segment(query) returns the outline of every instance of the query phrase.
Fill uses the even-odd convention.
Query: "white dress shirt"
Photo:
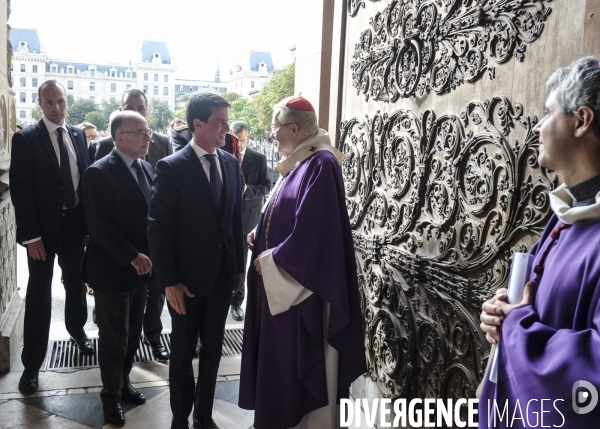
[[[191,144],[192,148],[199,158],[201,164],[208,180],[210,184],[210,162],[203,156],[210,153],[196,144],[192,137]],[[223,182],[223,177],[221,169],[221,165],[219,161],[219,157],[217,149],[213,153],[216,157],[216,162],[218,173],[221,178],[221,182]]]

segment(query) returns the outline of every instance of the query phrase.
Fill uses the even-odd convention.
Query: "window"
[[[131,78],[131,71],[127,71],[126,74],[126,78]]]
[[[183,91],[184,89],[183,85],[180,85],[179,87],[179,91]]]
[[[158,74],[154,74],[154,81],[157,82],[159,81],[159,76]]]
[[[131,89],[131,85],[129,84],[126,85],[126,90],[127,90]]]
[[[116,77],[116,72],[115,71],[111,71],[111,77]]]
[[[38,86],[38,80],[37,78],[33,78],[32,81],[32,86],[35,88],[39,87]]]
[[[33,65],[32,67],[32,71],[33,73],[37,73],[38,71],[38,67],[37,65]]]
[[[93,70],[90,70],[90,77],[95,77],[95,70],[91,69]]]
[[[143,89],[144,94],[148,94],[148,87],[149,86],[145,85],[144,84]]]
[[[25,64],[21,64],[20,69],[21,72],[25,72],[26,71],[26,67]]]
[[[153,93],[154,95],[158,95],[159,93],[159,88],[158,86],[154,86],[153,89]]]
[[[144,73],[144,81],[148,81],[148,73]]]
[[[21,92],[20,95],[20,101],[21,103],[25,103],[26,101],[26,94],[25,92]]]
[[[20,86],[22,87],[26,87],[26,78],[22,77],[21,79],[20,77]]]
[[[252,80],[250,86],[252,89],[255,88],[255,82],[253,81]]]
[[[23,110],[21,110],[20,113],[20,118],[26,118],[26,112]]]
[[[168,87],[164,87],[163,90],[163,95],[167,96],[168,94]]]
[[[51,73],[57,73],[57,66],[51,66]]]
[[[67,83],[67,89],[72,90],[73,90],[74,86],[73,88],[73,81],[69,80]]]
[[[68,68],[67,66],[67,73],[69,74],[73,74],[74,72],[74,68],[69,66]]]
[[[36,93],[32,93],[32,103],[37,103],[38,98],[38,94]]]
[[[113,83],[111,85],[111,92],[116,92],[116,85],[117,84]]]
[[[168,82],[168,75],[164,75],[164,82]]]
[[[90,91],[95,91],[95,82],[90,82]]]
[[[95,96],[90,96],[90,100],[93,101],[95,101]]]

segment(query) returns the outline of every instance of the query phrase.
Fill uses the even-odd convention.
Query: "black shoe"
[[[118,404],[103,404],[103,410],[104,418],[105,422],[113,425],[117,427],[123,427],[125,424],[125,420],[121,405],[117,403]]]
[[[79,338],[71,337],[71,341],[76,344],[80,353],[85,354],[94,354],[95,352],[94,345],[93,347],[93,342],[85,335]]]
[[[197,429],[219,429],[219,428],[211,417],[207,418],[203,418],[199,419],[195,416],[193,418],[193,427]]]
[[[169,353],[163,345],[160,342],[156,344],[150,344],[154,358],[159,361],[164,361],[169,360],[170,356]]]
[[[244,311],[239,305],[232,305],[230,310],[233,320],[238,321],[243,321],[245,316]]]
[[[201,348],[201,342],[199,338],[198,337],[196,348],[194,355],[195,358],[198,358],[200,354]]]
[[[19,381],[18,388],[21,393],[26,394],[30,394],[35,393],[38,389],[39,384],[38,383],[39,374],[39,370],[32,371],[25,369]]]
[[[138,390],[132,387],[131,384],[127,384],[121,391],[121,401],[136,405],[140,405],[145,403],[146,399],[144,395]]]
[[[189,428],[189,424],[187,420],[183,422],[179,420],[176,420],[174,417],[172,418],[171,429],[180,429]]]

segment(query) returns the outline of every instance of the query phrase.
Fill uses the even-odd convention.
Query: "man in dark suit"
[[[218,429],[211,417],[217,373],[221,355],[225,324],[232,293],[239,285],[244,268],[243,255],[242,192],[240,167],[237,159],[219,148],[225,144],[225,136],[228,130],[228,102],[215,92],[203,91],[191,98],[186,109],[188,123],[193,131],[193,140],[181,150],[159,162],[156,167],[149,218],[148,236],[153,265],[160,286],[165,288],[172,320],[171,353],[169,376],[173,417],[172,428],[188,427],[187,420],[194,405],[194,428]],[[194,377],[192,362],[198,333],[202,343],[198,372],[197,395],[194,397]]]
[[[147,237],[147,217],[150,200],[153,168],[140,158],[147,153],[151,134],[145,119],[137,113],[127,111],[117,114],[111,124],[111,133],[116,146],[108,155],[92,165],[84,174],[84,199],[88,229],[90,238],[86,251],[84,267],[84,279],[94,290],[99,335],[98,356],[103,388],[100,394],[106,422],[120,427],[125,424],[121,401],[140,405],[146,401],[144,395],[130,385],[129,375],[140,340],[149,273],[151,265]]]
[[[24,371],[19,383],[19,390],[25,394],[37,391],[39,370],[45,357],[49,334],[51,315],[51,289],[55,256],[58,255],[58,261],[62,271],[66,296],[65,305],[65,323],[67,330],[82,353],[94,353],[93,344],[86,335],[83,328],[87,319],[86,291],[81,279],[85,231],[85,218],[81,194],[81,178],[89,163],[85,133],[80,129],[66,124],[64,118],[67,107],[66,92],[62,84],[50,79],[38,88],[38,101],[44,116],[37,124],[26,128],[12,137],[12,159],[10,173],[11,197],[15,208],[17,228],[17,242],[28,248],[29,279],[27,288],[24,330],[24,346],[22,356]]]
[[[161,314],[164,306],[165,296],[163,292],[157,287],[154,279],[152,279],[148,289],[148,295],[143,325],[144,337],[151,347],[154,357],[158,360],[165,360],[169,359],[169,355],[161,341],[160,337],[162,330]],[[150,163],[153,169],[159,160],[173,153],[173,149],[168,137],[157,133],[153,133],[147,154],[142,159]],[[148,110],[147,107],[147,98],[143,91],[136,89],[131,89],[124,92],[121,101],[120,111],[137,111],[142,117],[146,118]],[[94,162],[102,158],[112,151],[114,147],[114,141],[112,136],[96,141],[95,156]]]
[[[247,146],[250,136],[248,130],[247,124],[241,121],[237,121],[231,124],[231,130],[234,136],[237,137],[239,144],[239,157],[242,171],[245,182],[243,204],[244,235],[246,236],[256,227],[264,200],[270,191],[271,187],[271,182],[268,176],[266,156],[258,152],[253,150]],[[245,269],[243,279],[239,289],[232,298],[231,303],[231,310],[232,318],[237,321],[242,321],[244,318],[244,311],[241,307],[245,296]],[[248,255],[248,245],[246,240],[244,240],[244,263],[246,263]]]

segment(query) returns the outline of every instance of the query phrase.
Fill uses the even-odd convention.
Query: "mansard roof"
[[[118,74],[123,73],[124,77],[126,71],[134,72],[133,68],[128,66],[118,65],[105,65],[90,63],[85,63],[73,62],[62,60],[49,59],[46,65],[46,72],[50,72],[51,65],[57,65],[59,72],[62,67],[66,74],[68,66],[73,66],[75,75],[79,69],[82,73],[88,70],[90,66],[95,66],[96,71],[107,74],[112,70],[116,70]],[[131,76],[135,76],[135,72],[134,74]]]
[[[26,42],[30,53],[40,53],[41,46],[38,34],[36,29],[30,29],[12,28],[10,31],[10,41],[15,52],[17,51],[19,45],[22,41]]]
[[[143,40],[141,46],[142,62],[152,62],[155,52],[161,55],[162,64],[171,64],[171,60],[168,48],[166,42],[149,41]]]
[[[250,71],[258,71],[260,63],[264,62],[266,66],[268,72],[272,72],[274,67],[273,68],[273,63],[272,58],[270,52],[261,52],[251,51],[249,54]]]

